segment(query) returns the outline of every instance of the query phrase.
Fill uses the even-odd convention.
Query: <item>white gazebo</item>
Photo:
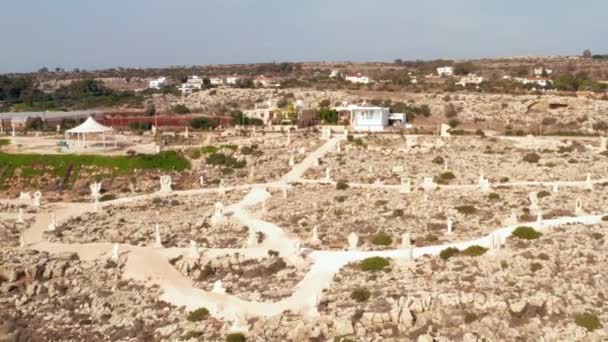
[[[86,148],[86,138],[87,134],[101,134],[103,142],[104,148],[105,150],[106,142],[106,133],[115,131],[111,127],[107,127],[99,123],[92,118],[94,117],[88,117],[87,120],[80,125],[71,129],[65,131],[66,138],[66,142],[69,146],[69,139],[70,135],[75,134],[77,135],[77,139],[78,145],[82,145]],[[82,137],[82,144],[81,141],[81,135]]]

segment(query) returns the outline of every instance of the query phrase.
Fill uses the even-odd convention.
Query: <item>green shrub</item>
[[[512,235],[522,239],[531,240],[537,239],[541,237],[543,233],[537,232],[534,228],[525,226],[521,226],[516,228],[516,229],[512,231]]]
[[[462,205],[464,206],[459,206],[455,208],[458,212],[462,214],[467,215],[475,214],[477,211],[477,210],[474,206],[470,205]]]
[[[364,271],[380,271],[382,270],[389,265],[389,261],[387,259],[380,257],[371,257],[361,261],[359,264],[360,269]]]
[[[116,199],[116,196],[113,194],[103,194],[99,199],[100,202],[111,201]]]
[[[196,322],[201,321],[206,318],[209,314],[209,311],[205,308],[199,308],[189,313],[188,317],[187,315],[187,320],[192,322]]]
[[[444,158],[440,157],[442,156],[439,156],[435,157],[432,161],[433,163],[438,164],[444,164]]]
[[[441,173],[438,177],[435,178],[435,182],[439,184],[445,184],[449,183],[452,180],[456,178],[454,174],[451,172],[443,172],[445,173]]]
[[[180,337],[180,340],[185,341],[187,341],[194,338],[195,339],[197,339],[203,336],[204,332],[202,331],[196,331],[190,330],[192,331],[188,331],[187,333]]]
[[[203,146],[201,149],[202,152],[206,154],[213,154],[218,152],[220,148],[213,146]]]
[[[476,314],[468,312],[465,312],[464,319],[465,324],[469,324],[477,320],[478,318],[478,316]]]
[[[344,202],[347,198],[347,196],[335,196],[334,199],[336,202],[340,203]]]
[[[461,252],[464,255],[473,257],[480,256],[486,253],[488,249],[477,245],[474,245],[467,248]]]
[[[449,247],[441,251],[439,255],[441,259],[446,260],[447,260],[453,256],[457,255],[460,251],[456,248],[452,247]]]
[[[353,142],[354,138],[354,136],[349,134],[347,136],[347,141],[349,142]]]
[[[594,330],[603,328],[603,326],[600,321],[598,317],[595,315],[586,313],[584,314],[579,314],[575,315],[575,322],[577,325],[587,329],[588,331],[592,331]]]
[[[592,238],[596,240],[602,240],[604,237],[604,235],[600,233],[599,233],[596,232],[591,234]]]
[[[10,145],[10,140],[6,139],[0,139],[0,150],[3,146],[7,146]]]
[[[226,342],[246,342],[246,338],[244,334],[240,333],[233,333],[226,336]]]
[[[371,243],[375,245],[387,246],[392,244],[392,239],[390,236],[383,232],[379,232],[371,239]]]
[[[546,191],[542,190],[544,191],[540,191],[537,193],[537,197],[539,198],[542,198],[550,196],[550,193],[547,191]]]
[[[210,155],[210,156],[206,158],[206,162],[211,165],[221,165],[232,168],[242,168],[246,166],[246,161],[244,160],[240,161],[235,158],[231,156],[226,155],[222,153],[214,153]]]
[[[538,154],[534,153],[528,153],[523,157],[523,161],[525,161],[531,163],[538,163],[538,162],[541,158]]]
[[[357,288],[351,292],[351,299],[352,299],[358,302],[362,302],[366,301],[370,298],[371,294],[370,291],[364,288]]]
[[[608,215],[604,216],[603,216],[601,220],[604,221],[608,221]]]
[[[336,184],[336,189],[339,190],[345,190],[349,188],[349,185],[346,180],[339,180]]]
[[[499,180],[500,183],[506,183],[510,181],[509,177],[501,177]]]
[[[489,194],[488,197],[489,200],[498,200],[500,199],[500,195],[497,193],[492,192],[492,193]]]
[[[405,214],[404,213],[403,209],[394,209],[393,212],[392,216],[395,217],[401,217]]]

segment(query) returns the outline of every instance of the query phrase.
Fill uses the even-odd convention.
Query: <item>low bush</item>
[[[232,333],[226,336],[226,342],[246,342],[246,338],[244,334],[242,333]]]
[[[500,199],[500,195],[497,193],[493,193],[495,192],[488,194],[488,199],[491,200],[498,200]]]
[[[441,251],[439,255],[441,259],[446,260],[456,255],[460,252],[457,248],[451,247],[449,247]]]
[[[540,198],[538,199],[550,196],[550,193],[548,191],[542,190],[544,191],[540,191],[537,193],[537,197]]]
[[[534,229],[535,228],[525,226],[521,226],[516,228],[516,229],[512,231],[512,235],[521,239],[530,240],[539,239],[542,235],[543,234],[539,232]]]
[[[433,163],[438,164],[444,164],[444,158],[440,157],[442,156],[439,156],[435,157],[432,161]]]
[[[370,291],[364,288],[357,288],[351,292],[351,299],[352,299],[358,302],[362,302],[366,301],[370,298],[371,294]]]
[[[387,259],[380,257],[371,257],[361,261],[359,264],[360,269],[363,271],[371,271],[373,272],[382,270],[389,265],[389,261]]]
[[[392,243],[392,239],[390,236],[383,232],[379,232],[371,239],[371,243],[375,245],[386,246],[391,245]]]
[[[475,245],[474,245],[464,249],[461,253],[464,255],[473,257],[480,256],[486,253],[488,249],[481,246]]]
[[[604,216],[603,216],[601,220],[604,221],[608,221],[608,215]]]
[[[603,328],[603,326],[600,321],[598,317],[595,315],[586,313],[584,314],[579,314],[575,315],[575,322],[577,325],[582,327],[590,331]]]
[[[188,317],[187,315],[187,320],[192,322],[196,322],[201,321],[206,318],[209,314],[209,311],[205,308],[199,308],[189,313]]]
[[[226,155],[222,153],[214,153],[206,158],[206,162],[211,165],[220,165],[232,168],[242,168],[246,166],[246,161],[244,160],[241,161],[231,156]]]
[[[477,320],[478,318],[478,316],[476,314],[468,312],[465,312],[464,319],[465,324],[469,324]]]
[[[477,211],[477,210],[474,206],[470,205],[463,205],[455,208],[458,212],[462,214],[467,215],[475,214]]]
[[[349,188],[349,185],[346,180],[339,180],[336,184],[336,189],[339,190],[345,190]]]
[[[116,195],[112,194],[103,194],[99,199],[100,202],[111,201],[116,199]]]
[[[541,158],[538,154],[534,153],[528,153],[523,157],[523,161],[530,163],[538,163]]]

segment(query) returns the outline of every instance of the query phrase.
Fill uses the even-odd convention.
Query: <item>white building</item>
[[[189,76],[186,82],[182,84],[177,87],[178,89],[182,94],[183,95],[187,95],[193,93],[194,90],[201,90],[203,85],[203,79],[198,76]]]
[[[237,76],[236,75],[232,76],[226,77],[225,82],[227,85],[236,85],[238,82],[240,78]]]
[[[459,82],[456,83],[456,85],[466,86],[471,84],[476,85],[478,85],[483,82],[483,77],[479,76],[475,74],[469,74],[466,76],[461,78]]]
[[[446,67],[441,67],[437,68],[437,74],[440,76],[453,76],[454,74],[454,68],[450,66],[444,66]]]
[[[333,79],[342,77],[342,72],[339,70],[332,70],[329,77]]]
[[[367,84],[375,82],[374,81],[370,79],[370,78],[359,73],[356,75],[347,75],[345,76],[345,80],[353,83],[363,84]]]
[[[343,107],[336,107],[335,110],[341,113],[348,112],[351,129],[358,132],[379,132],[385,130],[383,129],[389,125],[389,108],[382,107],[350,105]]]
[[[265,87],[279,87],[280,83],[274,79],[263,75],[260,75],[254,79],[254,82],[256,86]]]
[[[514,81],[525,85],[530,84],[534,84],[541,87],[546,87],[552,83],[552,81],[550,78],[542,77],[529,77],[525,78],[505,76],[502,78],[507,79],[511,79]]]
[[[546,72],[546,75],[549,76],[552,74],[552,70],[551,69],[547,69],[543,67],[536,67],[538,68],[534,68],[533,73],[534,71],[534,75],[538,77],[542,77],[543,75],[543,71]]]
[[[149,88],[156,89],[160,89],[163,87],[168,85],[168,81],[166,77],[163,76],[156,79],[153,79],[149,81]]]
[[[214,86],[220,86],[224,84],[224,80],[223,79],[218,77],[213,77],[215,78],[210,78],[210,84]]]

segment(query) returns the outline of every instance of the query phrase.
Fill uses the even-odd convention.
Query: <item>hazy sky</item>
[[[587,47],[596,52],[607,52],[608,28],[605,17],[608,12],[608,1],[603,0],[282,0],[15,0],[3,3],[0,10],[0,73],[32,71],[43,66],[92,69],[122,66],[158,66],[230,63],[337,60],[342,61],[391,61],[397,58],[408,59],[456,58],[553,54],[579,54]]]

